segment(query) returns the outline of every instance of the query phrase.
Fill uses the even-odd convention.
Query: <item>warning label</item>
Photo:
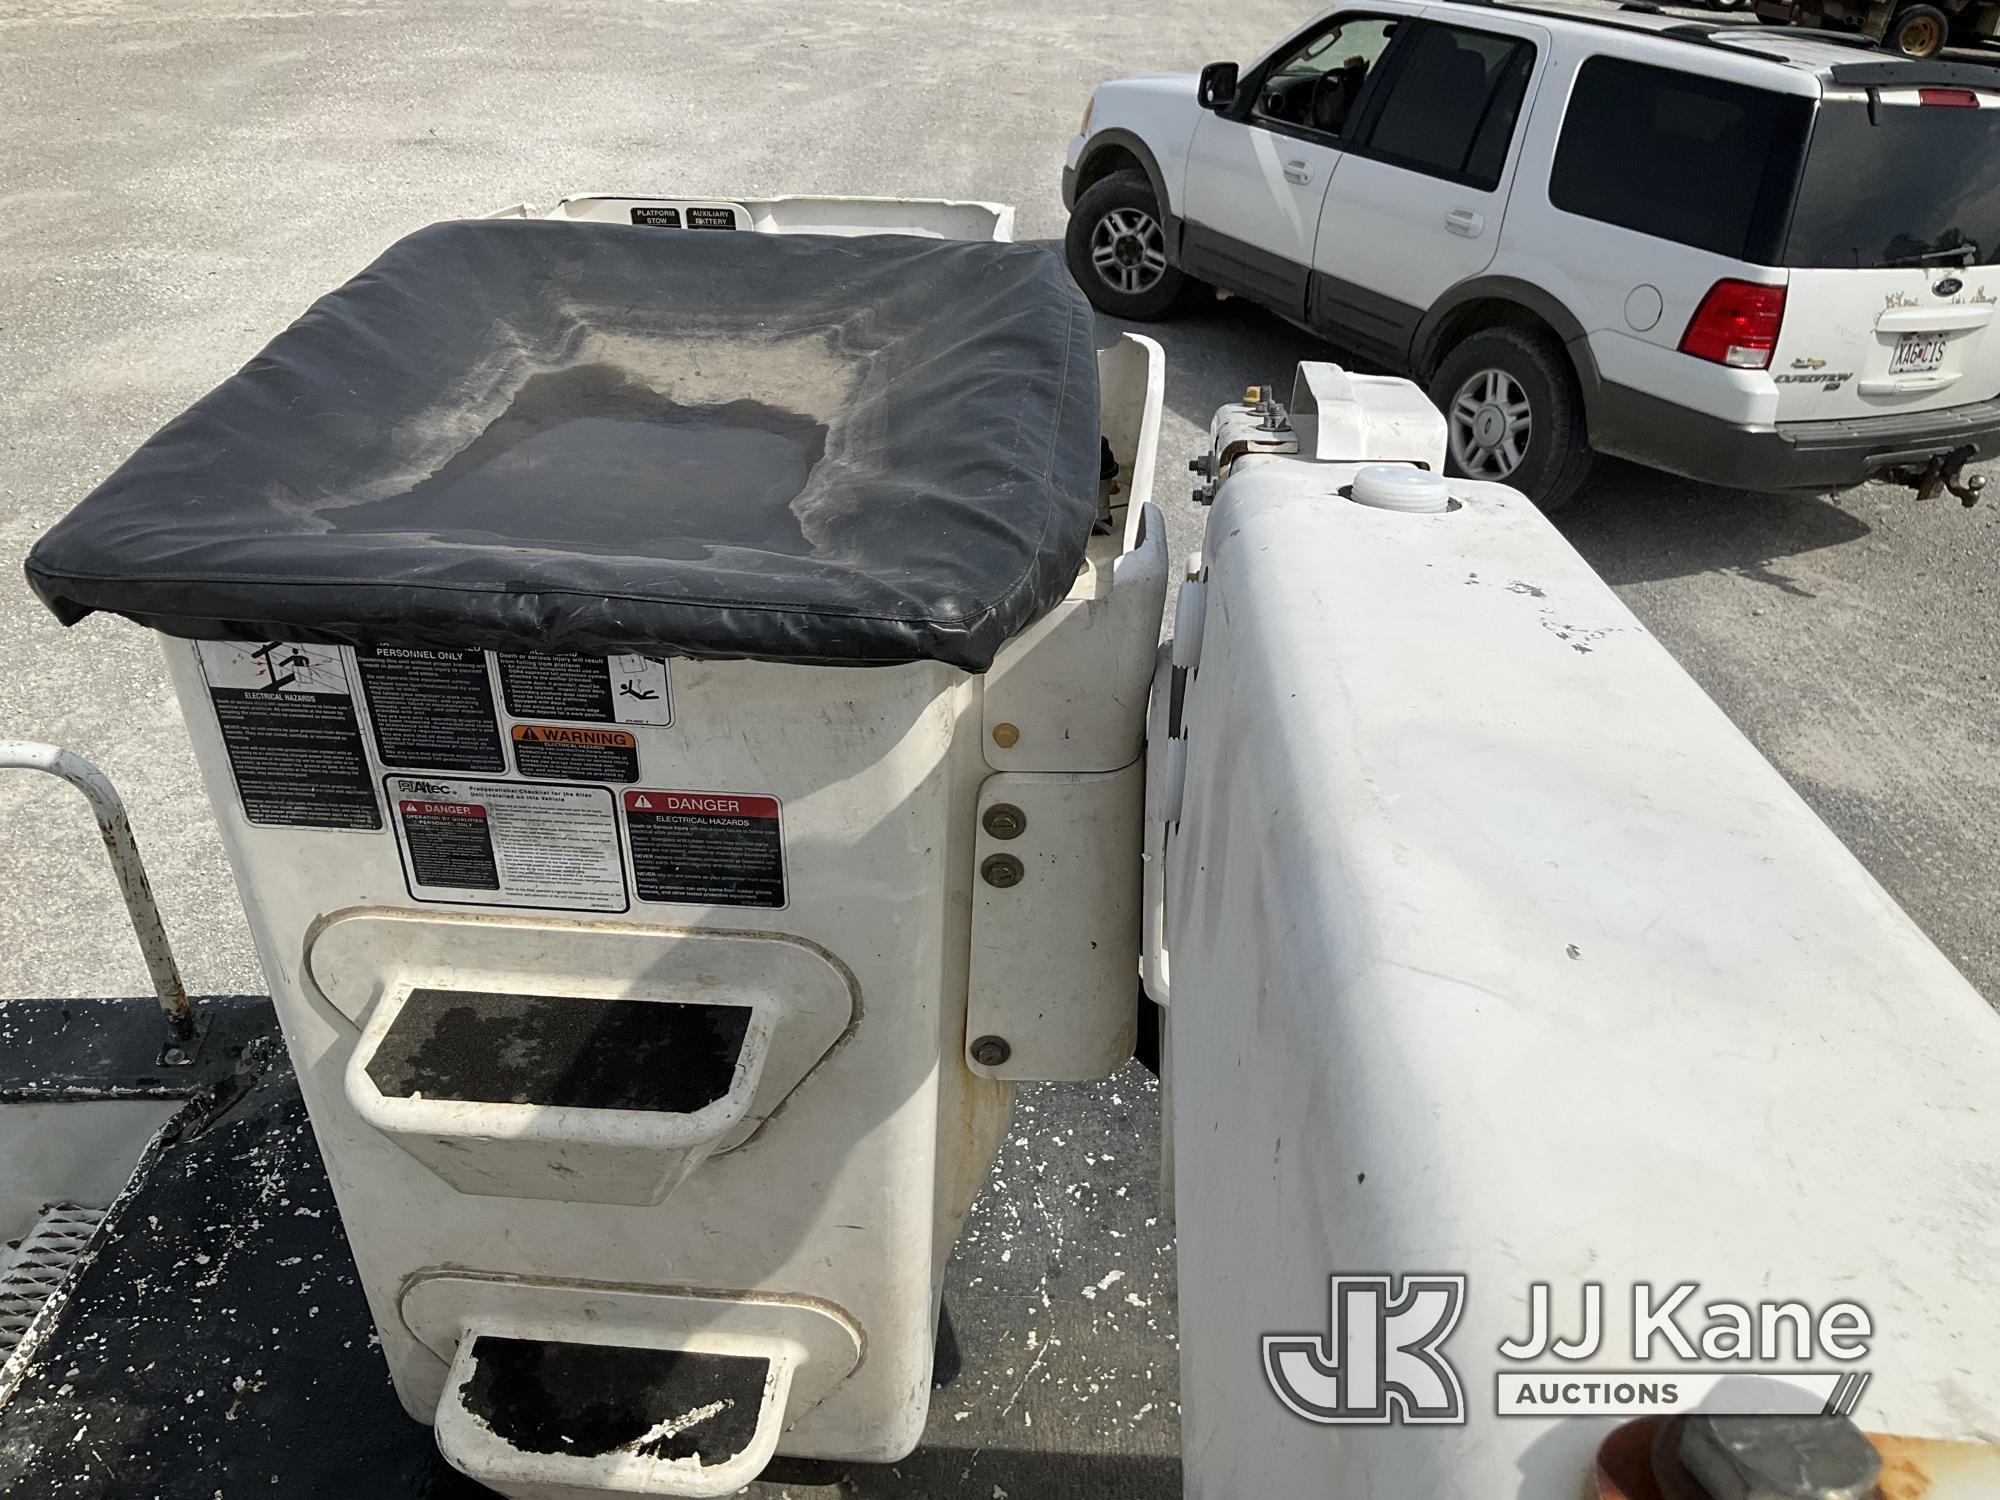
[[[436,801],[406,797],[398,802],[397,813],[409,849],[412,878],[416,884],[439,888],[471,890],[498,890],[501,884],[485,806],[477,803]]]
[[[484,651],[361,646],[354,653],[380,756],[383,765],[497,772],[506,768]]]
[[[382,824],[342,658],[338,648],[285,643],[200,642],[197,649],[246,820],[256,824],[317,828],[379,830]]]
[[[520,724],[512,728],[516,768],[525,777],[620,783],[632,783],[640,779],[636,736],[625,730],[532,724]]]
[[[601,723],[626,723],[664,726],[673,723],[667,664],[662,658],[626,653],[605,658],[576,655],[500,655],[496,656],[507,713],[515,718],[580,720]]]
[[[786,904],[780,803],[772,797],[707,792],[628,790],[622,796],[638,895],[646,902],[783,908]]]
[[[410,893],[417,900],[561,910],[622,911],[629,906],[618,842],[616,809],[606,789],[470,780],[393,777],[386,778]]]

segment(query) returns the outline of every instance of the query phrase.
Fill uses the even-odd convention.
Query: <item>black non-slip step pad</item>
[[[604,999],[421,988],[410,993],[367,1066],[368,1077],[385,1096],[691,1114],[723,1097],[733,1080],[752,1012],[742,1005]]]
[[[187,1099],[215,1088],[234,1074],[245,1048],[258,1038],[278,1035],[277,1021],[269,999],[263,996],[200,996],[191,1001],[197,1036],[177,1049],[184,1061],[170,1064],[165,1058],[171,1041],[163,1014],[152,997],[0,1000],[0,1104],[118,1099]]]
[[[224,1112],[202,1127],[203,1102],[187,1106],[188,1132],[151,1159],[135,1189],[117,1205],[50,1338],[38,1348],[19,1390],[0,1410],[0,1494],[15,1500],[213,1500],[213,1496],[270,1496],[293,1500],[490,1500],[491,1492],[455,1473],[437,1453],[431,1430],[408,1418],[394,1395],[297,1085],[276,1041],[266,1041]]]
[[[499,1437],[523,1452],[590,1458],[625,1449],[637,1455],[675,1462],[698,1457],[705,1468],[717,1466],[740,1454],[754,1439],[770,1367],[765,1358],[481,1335],[474,1343],[474,1367],[461,1392],[462,1403]]]

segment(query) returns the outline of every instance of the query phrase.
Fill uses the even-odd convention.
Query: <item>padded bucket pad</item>
[[[937,660],[975,671],[1071,587],[1095,512],[1099,420],[1091,314],[1056,254],[1039,247],[887,237],[834,238],[505,220],[449,222],[416,232],[311,309],[249,364],[156,435],[34,547],[29,582],[65,624],[102,609],[178,636],[595,653],[638,651],[844,664]]]

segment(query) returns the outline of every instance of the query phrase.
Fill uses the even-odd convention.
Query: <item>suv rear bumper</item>
[[[1861,483],[1887,467],[1915,464],[1969,445],[1984,459],[2000,452],[2000,399],[1925,412],[1761,426],[1737,424],[1607,381],[1593,393],[1589,414],[1593,448],[1701,481],[1729,487],[1764,491],[1840,489]]]

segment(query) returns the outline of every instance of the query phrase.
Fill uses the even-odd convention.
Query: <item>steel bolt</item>
[[[983,825],[986,832],[996,839],[1009,840],[1019,837],[1025,830],[1026,824],[1025,814],[1017,806],[1002,803],[990,806],[983,815]]]
[[[1687,1418],[1680,1434],[1677,1457],[1711,1500],[1864,1500],[1874,1494],[1881,1467],[1881,1456],[1855,1424],[1846,1416],[1742,1416],[1698,1414]]]
[[[1009,854],[993,854],[983,861],[980,868],[982,877],[989,885],[1004,889],[1018,885],[1024,877],[1024,866],[1018,858]]]
[[[1003,1038],[996,1035],[986,1035],[978,1038],[971,1044],[970,1053],[974,1061],[984,1067],[998,1067],[1007,1062],[1011,1055],[1011,1045]]]

